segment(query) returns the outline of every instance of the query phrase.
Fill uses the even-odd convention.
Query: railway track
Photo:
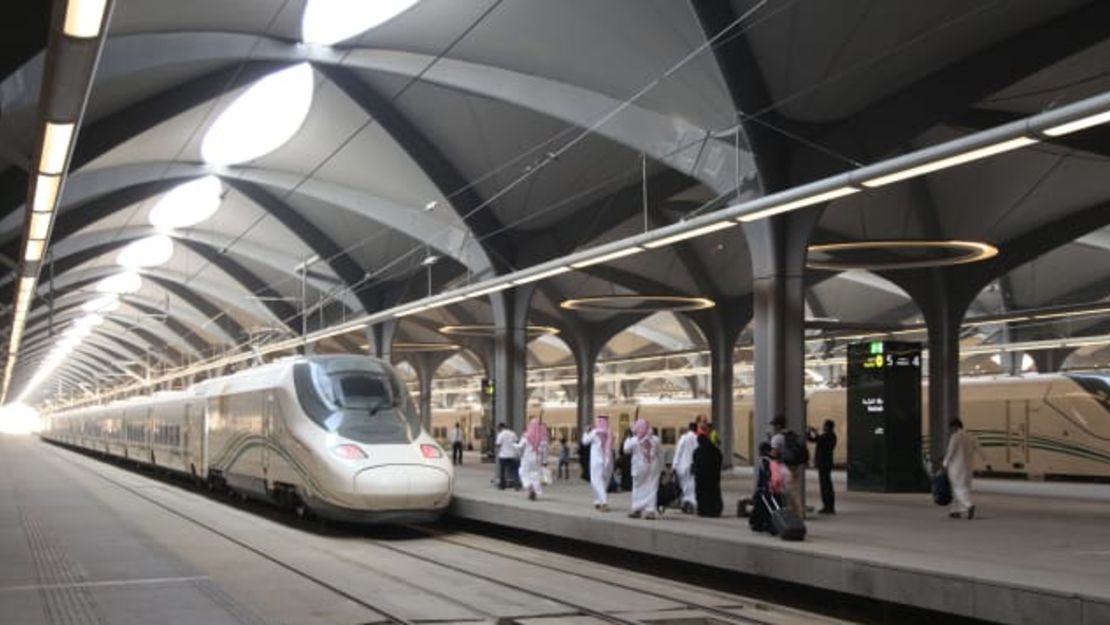
[[[371,574],[459,607],[460,617],[450,622],[481,622],[512,623],[519,619],[542,619],[588,617],[599,622],[640,625],[646,621],[624,614],[635,610],[601,610],[522,583],[479,572],[473,568],[444,561],[430,555],[399,546],[398,542],[361,535],[358,542],[429,567],[479,580],[501,591],[509,591],[543,601],[560,609],[513,617],[492,612],[473,601],[431,588],[417,580],[407,579],[367,565],[364,561],[335,550],[329,556],[363,568]],[[380,616],[373,624],[398,623],[418,625],[433,622],[428,619],[415,618],[361,597],[267,549],[262,548],[215,525],[152,496],[148,491],[115,478],[103,471],[94,469],[91,473],[101,480],[182,520],[233,544],[331,593]],[[405,530],[421,535],[425,539],[482,554],[483,557],[532,566],[545,575],[568,576],[580,581],[603,584],[602,588],[615,588],[674,605],[666,611],[684,610],[712,616],[719,622],[762,625],[779,625],[783,620],[770,621],[746,614],[741,616],[720,607],[679,600],[673,597],[559,566],[542,565],[530,560],[450,538],[441,532],[409,526]],[[59,450],[54,455],[60,460],[87,472],[90,465],[78,461]],[[282,514],[284,525],[307,529],[308,523]],[[714,592],[726,605],[737,598]],[[193,494],[213,499],[211,494],[191,488]],[[738,609],[749,607],[737,602]],[[349,532],[338,537],[351,537]],[[231,504],[239,509],[243,504]]]

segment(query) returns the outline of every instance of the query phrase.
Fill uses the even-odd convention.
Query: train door
[[[272,453],[274,426],[274,413],[275,399],[273,391],[266,391],[263,395],[263,399],[261,408],[262,416],[262,430],[261,434],[264,440],[262,448],[262,469],[263,487],[268,489],[270,484],[270,468]]]
[[[1005,411],[1005,459],[1009,469],[1025,471],[1029,462],[1029,440],[1030,412],[1029,400],[1007,400]]]

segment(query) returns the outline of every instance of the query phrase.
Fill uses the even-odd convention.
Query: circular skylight
[[[105,314],[117,310],[120,306],[119,296],[114,294],[108,294],[93,299],[82,305],[81,310],[87,313],[94,313]]]
[[[192,226],[209,218],[218,210],[221,202],[222,184],[217,176],[207,176],[177,186],[161,198],[151,210],[148,217],[150,223],[160,230],[164,231]]]
[[[204,137],[201,148],[202,157],[207,163],[224,166],[247,162],[267,154],[283,145],[298,131],[307,115],[312,103],[314,75],[309,63],[302,63],[263,77],[240,95],[213,123]]]
[[[173,241],[168,235],[153,235],[135,241],[127,245],[117,256],[117,264],[127,268],[138,268],[156,266],[166,263],[173,256]]]
[[[120,273],[109,276],[99,281],[96,286],[97,292],[118,294],[127,293],[132,293],[139,290],[142,285],[142,280],[140,275],[133,271],[125,271]]]
[[[305,9],[302,20],[302,39],[305,43],[321,45],[331,45],[350,38],[388,21],[416,4],[418,0],[309,0]]]

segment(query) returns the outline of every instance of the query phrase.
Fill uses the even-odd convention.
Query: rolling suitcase
[[[803,541],[806,534],[806,528],[804,523],[795,513],[780,506],[774,497],[763,496],[765,504],[770,512],[770,518],[774,531],[784,541]]]

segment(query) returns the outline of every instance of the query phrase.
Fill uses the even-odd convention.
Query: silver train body
[[[424,429],[404,384],[388,364],[362,355],[292,357],[226,376],[202,381],[189,389],[44,415],[41,438],[186,474],[244,496],[275,501],[329,519],[359,522],[402,522],[435,520],[448,507],[455,479],[451,461]]]

